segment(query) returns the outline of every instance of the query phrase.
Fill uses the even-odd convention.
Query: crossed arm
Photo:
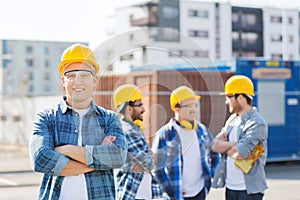
[[[69,145],[64,145],[62,146],[56,147],[54,148],[55,152],[61,153],[62,154],[70,158],[69,162],[67,164],[64,169],[63,169],[59,175],[62,176],[69,176],[81,174],[93,171],[96,169],[87,167],[86,162],[86,155],[85,148],[81,146]],[[117,138],[114,136],[106,136],[102,142],[101,145],[106,144],[112,144],[112,142]]]
[[[243,158],[239,153],[235,146],[237,143],[238,142],[233,142],[227,141],[227,138],[226,133],[220,133],[215,139],[213,142],[212,147],[212,149],[214,152],[225,153],[229,156],[235,159],[239,159],[237,160],[243,159]]]

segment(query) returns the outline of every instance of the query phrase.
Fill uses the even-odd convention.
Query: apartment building
[[[267,8],[263,8],[263,18],[264,28],[263,35],[264,41],[263,56],[267,58],[278,59],[285,59],[298,60],[299,58],[299,11],[295,9],[283,9]]]
[[[114,15],[109,17],[110,21],[108,30],[108,34],[117,38],[127,34],[127,36],[122,38],[123,51],[118,51],[113,55],[114,60],[110,61],[111,71],[116,73],[130,70],[136,66],[151,64],[164,65],[162,66],[180,64],[184,65],[188,63],[193,65],[212,66],[218,61],[230,60],[234,57],[243,57],[247,58],[260,57],[264,57],[270,59],[299,59],[299,11],[288,9],[243,7],[232,5],[228,3],[188,0],[172,1],[174,0],[153,0],[142,3],[128,6],[117,9]],[[108,51],[114,51],[115,44],[112,38]]]
[[[2,95],[10,95],[14,96],[25,95],[33,96],[62,94],[62,89],[59,73],[57,71],[57,66],[60,60],[61,55],[65,48],[74,43],[74,42],[31,41],[27,40],[4,40],[0,40],[0,53],[1,57],[0,62],[0,89]],[[82,43],[86,45],[88,43]]]

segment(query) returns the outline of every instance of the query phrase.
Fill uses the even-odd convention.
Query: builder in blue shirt
[[[121,167],[125,163],[127,150],[127,142],[122,130],[118,116],[114,113],[96,105],[92,99],[92,95],[96,85],[96,78],[99,68],[92,51],[86,46],[79,44],[74,44],[66,49],[61,58],[58,69],[65,92],[65,96],[60,103],[51,109],[47,109],[42,111],[37,114],[34,122],[32,135],[30,143],[30,157],[32,166],[34,171],[43,173],[38,199],[67,200],[73,199],[82,200],[102,200],[115,199],[115,189],[113,173],[113,169]]]
[[[185,86],[181,86],[172,91],[170,98],[170,106],[175,116],[164,126],[157,132],[152,146],[153,152],[157,154],[156,177],[164,193],[166,193],[171,199],[182,200],[205,200],[210,189],[211,179],[219,160],[219,154],[211,151],[211,144],[213,140],[213,137],[207,128],[203,124],[196,120],[196,116],[198,104],[200,97],[195,95],[193,90]]]

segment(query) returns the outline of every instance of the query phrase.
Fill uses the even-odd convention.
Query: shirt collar
[[[253,113],[257,111],[258,110],[254,107],[252,107],[251,110],[248,111],[248,112],[241,116],[241,120],[243,121],[247,121],[245,120],[249,119],[249,117],[253,115]]]
[[[66,99],[66,97],[64,96],[60,103],[61,110],[64,115],[66,113],[68,109],[73,110],[73,108],[67,104]],[[99,115],[100,115],[100,111],[96,108],[98,107],[94,101],[95,100],[91,100],[91,110],[93,110]],[[88,112],[90,112],[89,110]]]

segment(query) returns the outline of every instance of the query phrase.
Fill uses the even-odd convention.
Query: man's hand
[[[108,144],[112,144],[114,140],[115,141],[116,140],[116,136],[106,136],[101,143],[101,145]]]
[[[233,147],[226,152],[228,156],[232,157],[234,159],[238,160],[242,160],[243,158],[239,153],[235,147]]]
[[[133,166],[132,169],[134,173],[139,173],[144,171],[144,170],[139,163],[136,162]]]

